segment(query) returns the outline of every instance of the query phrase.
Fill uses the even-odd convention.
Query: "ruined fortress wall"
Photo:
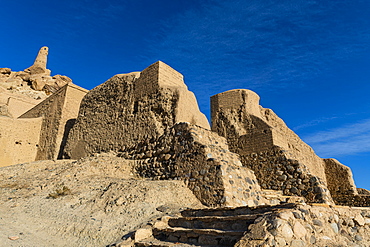
[[[334,159],[324,159],[325,165],[325,169],[327,181],[327,186],[330,191],[334,201],[338,205],[360,207],[370,207],[370,194],[363,194],[359,193],[355,185],[353,178],[352,173],[350,168],[342,164],[338,161]]]
[[[135,167],[136,173],[145,178],[183,180],[189,188],[203,204],[210,206],[251,206],[260,205],[266,202],[261,193],[261,190],[253,171],[242,165],[237,154],[233,153],[228,150],[228,146],[224,138],[209,130],[187,123],[179,123],[175,125],[163,135],[156,139],[141,143],[118,154],[127,159],[135,159],[137,163]]]
[[[0,167],[27,162],[31,162],[35,160],[38,148],[40,132],[41,132],[42,117],[38,118],[26,119],[13,119],[4,117],[0,117]]]
[[[241,155],[243,164],[244,165],[254,170],[262,188],[283,190],[288,195],[294,194],[304,196],[311,201],[331,201],[330,194],[326,187],[326,179],[324,161],[314,153],[312,149],[306,144],[292,131],[288,128],[285,124],[272,110],[263,108],[259,104],[259,97],[253,91],[240,89],[225,92],[211,97],[212,119],[212,130],[227,138],[231,151],[235,152]],[[295,167],[287,163],[296,163],[300,165],[298,171],[286,167]],[[316,177],[311,181],[314,183],[309,182],[310,177]],[[281,180],[276,180],[277,173]],[[301,175],[305,179],[299,178]]]
[[[77,118],[79,103],[87,91],[77,86],[70,84],[66,85],[57,92],[24,114],[19,118],[32,118],[43,117],[40,139],[40,143],[36,158],[38,160],[57,159],[59,154],[64,134],[66,124],[68,120]]]
[[[144,95],[147,95],[155,93],[162,88],[182,88],[187,89],[187,87],[183,80],[182,74],[178,72],[166,64],[160,61],[158,61],[145,69],[140,73],[140,77],[138,79],[135,83],[134,88],[134,94],[136,98],[140,98]]]
[[[88,92],[88,90],[73,84],[68,84],[66,87],[66,96],[64,101],[64,105],[60,119],[60,122],[57,135],[56,141],[58,149],[54,153],[55,158],[61,159],[64,147],[65,147],[68,135],[76,120],[78,116],[79,110],[80,105],[83,98]]]
[[[60,125],[61,116],[64,105],[64,103],[66,92],[66,88],[63,89],[54,94],[33,108],[27,112],[20,116],[20,118],[32,118],[43,117],[43,121],[42,123],[39,148],[37,153],[36,160],[40,160],[55,159],[55,153],[58,148],[58,145],[56,141],[58,132]]]
[[[164,132],[178,121],[191,122],[209,129],[209,125],[205,116],[199,111],[195,97],[192,97],[182,79],[182,75],[167,65],[161,62],[153,64],[140,73],[136,72],[117,75],[90,91],[82,101],[79,116],[68,138],[64,157],[78,158],[102,152],[123,150],[143,141],[161,136]]]
[[[176,91],[177,96],[178,100],[177,105],[175,109],[175,121],[176,123],[183,122],[188,122],[195,125],[201,126],[207,129],[211,129],[209,123],[207,119],[200,111],[197,102],[196,98],[193,92],[189,91],[186,89],[178,88]],[[194,109],[190,112],[189,109]]]
[[[328,189],[330,190],[333,197],[341,195],[358,195],[357,190],[353,178],[352,173],[350,168],[342,164],[338,161],[334,159],[323,159],[325,163],[325,169]]]
[[[140,112],[141,102],[133,105],[133,82],[138,76],[137,72],[129,74],[124,74],[116,75],[104,83],[91,90],[82,100],[78,116],[75,124],[69,133],[64,153],[65,157],[76,159],[90,155],[94,153],[107,152],[110,150],[117,151],[123,148],[126,143],[136,142],[136,138],[143,139],[144,137],[142,132],[137,132],[137,136],[133,135],[140,127],[140,121],[135,121],[135,117],[134,112]],[[157,129],[148,122],[148,128]]]
[[[225,123],[222,129],[215,130],[219,133],[223,132],[222,136],[225,136],[225,128],[235,129],[234,134],[229,133],[228,135],[235,135],[238,139],[238,153],[245,154],[264,151],[276,146],[281,148],[286,151],[287,158],[298,160],[306,165],[314,175],[321,177],[325,183],[325,172],[324,163],[321,158],[316,155],[310,146],[305,143],[291,130],[287,127],[283,120],[278,117],[271,109],[262,108],[259,104],[259,96],[250,90],[240,90],[233,90],[213,96],[211,99],[212,111],[215,116],[220,110],[229,115],[223,117],[229,119],[229,128]]]
[[[302,163],[307,166],[311,173],[321,178],[324,183],[326,182],[325,169],[325,165],[323,160],[315,154],[312,148],[300,139],[298,135],[293,132],[292,130],[287,127],[283,120],[278,117],[272,110],[262,108],[261,115],[262,113],[262,118],[268,125],[272,127],[273,146],[278,146],[285,150],[288,158],[298,160]]]
[[[260,111],[259,102],[260,98],[257,94],[250,90],[242,89],[234,89],[236,90],[231,90],[223,93],[217,94],[211,97],[211,120],[215,119],[218,114],[219,109],[233,109],[237,110],[236,106],[243,106],[248,113],[256,116],[260,116]],[[213,121],[212,124],[213,126]]]
[[[188,89],[183,79],[183,75],[161,61],[159,61],[146,68],[140,75],[140,76],[134,85],[134,94],[136,99],[139,99],[146,95],[154,94],[164,89],[170,89],[176,98],[176,102],[174,102],[174,108],[175,123],[182,122],[187,122],[201,126],[210,129],[209,123],[204,114],[200,112],[195,95],[190,91]]]

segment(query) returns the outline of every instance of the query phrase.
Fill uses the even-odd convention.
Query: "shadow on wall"
[[[66,123],[64,128],[64,132],[62,140],[59,151],[58,158],[59,159],[63,159],[63,155],[65,144],[66,146],[68,136],[70,131],[74,125],[76,121],[76,119],[69,119]]]

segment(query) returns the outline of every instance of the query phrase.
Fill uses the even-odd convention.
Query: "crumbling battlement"
[[[262,188],[267,189],[277,189],[282,190],[288,195],[294,194],[304,196],[311,202],[332,202],[330,194],[326,187],[325,162],[316,155],[310,147],[306,144],[292,131],[288,128],[285,124],[272,110],[263,108],[259,104],[259,96],[250,90],[239,89],[221,93],[211,97],[212,117],[212,130],[227,138],[231,151],[235,152],[241,155],[241,159],[244,165],[255,171]]]
[[[357,195],[358,193],[353,178],[352,173],[350,168],[342,164],[338,161],[334,159],[323,159],[325,163],[325,170],[328,188],[330,191],[332,196],[335,197],[341,195]]]
[[[325,172],[326,170],[327,183],[335,204],[340,205],[347,205],[359,207],[370,207],[370,195],[367,190],[361,189],[356,188],[353,178],[352,173],[350,168],[342,164],[334,159],[324,159],[326,167]]]
[[[211,206],[243,206],[247,205],[251,206],[264,204],[266,201],[262,196],[260,188],[253,172],[241,164],[238,155],[229,151],[225,138],[219,136],[215,133],[201,127],[185,123],[178,123],[157,139],[146,140],[133,146],[120,153],[119,156],[129,159],[134,159],[138,160],[135,169],[138,174],[143,177],[157,179],[170,179],[183,180],[201,202],[206,205]]]
[[[94,153],[113,151],[119,151],[147,139],[156,138],[160,136],[169,128],[178,122],[186,121],[209,129],[208,120],[199,110],[194,94],[188,91],[182,79],[182,75],[160,61],[148,67],[144,71],[117,75],[90,91],[84,98],[81,104],[79,116],[69,136],[64,157],[77,158],[88,156]]]

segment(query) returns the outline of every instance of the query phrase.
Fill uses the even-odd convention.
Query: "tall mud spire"
[[[40,49],[36,58],[33,65],[34,66],[40,67],[46,69],[47,60],[48,52],[48,47],[45,46]]]
[[[33,65],[25,70],[26,72],[30,72],[32,74],[45,74],[50,75],[50,70],[49,70],[46,68],[48,52],[48,47],[45,46],[40,49],[36,58]]]

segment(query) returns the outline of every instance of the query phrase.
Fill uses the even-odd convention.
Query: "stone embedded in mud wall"
[[[331,202],[331,196],[326,186],[318,176],[311,174],[308,168],[297,160],[289,159],[286,155],[284,150],[278,147],[274,147],[268,150],[256,153],[252,153],[248,155],[241,155],[241,160],[244,165],[255,171],[256,176],[260,184],[263,189],[282,190],[285,195],[294,196],[300,196],[305,197],[308,202]]]
[[[136,173],[143,177],[157,179],[170,179],[183,180],[201,202],[208,206],[243,206],[247,205],[252,206],[263,204],[266,202],[261,193],[261,190],[253,171],[243,166],[240,161],[238,155],[229,151],[225,138],[219,136],[215,133],[204,128],[186,123],[178,123],[158,138],[147,139],[120,153],[119,155],[127,159],[135,159],[137,163],[135,167]]]
[[[284,123],[272,110],[263,108],[259,104],[259,96],[255,93],[249,90],[240,89],[238,90],[233,90],[218,94],[211,97],[212,119],[212,130],[227,138],[231,151],[240,154],[243,165],[254,170],[261,186],[265,189],[283,190],[286,195],[297,195],[306,197],[311,202],[332,202],[330,194],[326,187],[325,164],[323,160],[315,154],[311,148],[306,144],[291,130]]]
[[[151,65],[143,71],[117,75],[90,91],[84,98],[81,104],[79,116],[69,136],[64,157],[77,158],[88,156],[94,153],[113,151],[119,151],[146,140],[159,137],[168,129],[178,122],[188,122],[210,129],[207,119],[199,110],[194,94],[188,90],[183,81],[182,75],[164,63],[159,61]]]

